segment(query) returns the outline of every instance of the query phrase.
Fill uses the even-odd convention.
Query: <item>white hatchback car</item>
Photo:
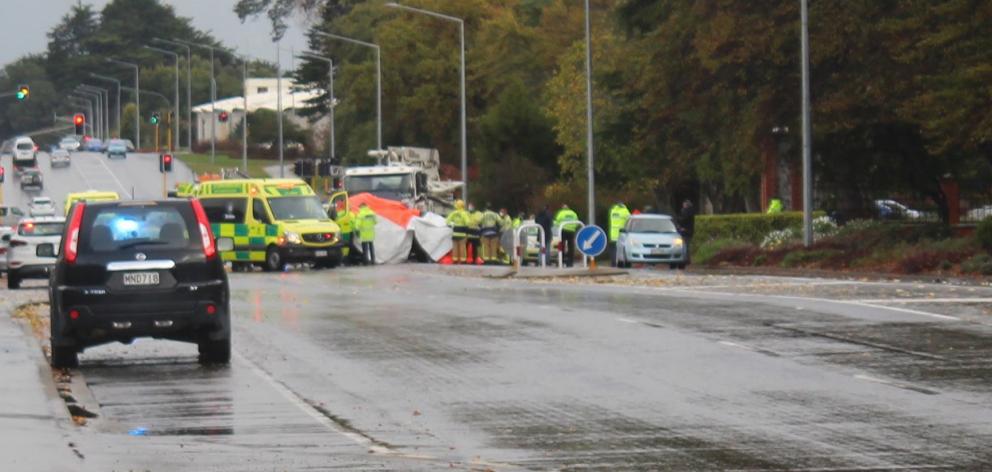
[[[671,216],[665,215],[643,214],[631,216],[624,228],[621,229],[617,245],[618,266],[629,267],[634,263],[645,264],[668,264],[672,269],[685,268],[688,258],[684,241]]]
[[[3,242],[7,247],[6,261],[7,265],[7,285],[10,290],[19,288],[22,280],[28,278],[47,278],[57,259],[56,254],[61,242],[65,221],[63,217],[23,218],[18,224],[14,232],[2,237]]]
[[[55,216],[56,212],[54,203],[50,197],[34,197],[29,205],[29,213],[32,217]]]

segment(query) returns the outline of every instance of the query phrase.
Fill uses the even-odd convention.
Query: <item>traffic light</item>
[[[29,86],[25,85],[19,85],[16,94],[17,99],[22,101],[30,97],[30,90]]]
[[[84,131],[85,119],[85,115],[76,113],[73,118],[73,123],[75,127],[75,135],[82,135],[86,132]]]
[[[160,172],[166,173],[172,171],[173,160],[173,156],[170,154],[160,154]]]
[[[0,183],[3,183],[5,179],[5,168],[1,166],[0,167]]]
[[[160,117],[158,113],[153,113],[150,118],[150,123],[157,126],[158,125],[160,121]]]
[[[229,117],[229,113],[226,111],[221,111],[218,116],[220,122],[225,123],[228,121]]]

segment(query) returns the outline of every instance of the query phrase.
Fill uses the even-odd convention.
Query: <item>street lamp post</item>
[[[135,118],[135,145],[136,149],[141,148],[140,133],[140,85],[139,66],[136,64],[117,60],[109,58],[105,61],[133,68],[135,72],[135,89],[139,91],[135,96],[136,111]]]
[[[217,119],[216,114],[216,81],[214,67],[214,52],[216,48],[213,46],[200,44],[174,39],[175,42],[189,46],[202,48],[209,51],[210,67],[210,88],[211,110],[211,147],[210,162],[214,164],[216,151],[216,123]]]
[[[276,41],[276,57],[277,79],[277,137],[279,164],[279,176],[283,179],[285,172],[284,160],[283,119],[282,97],[283,93],[282,87],[281,50],[280,43]]]
[[[382,112],[381,108],[382,96],[381,60],[380,47],[376,44],[358,40],[330,33],[315,31],[315,34],[371,48],[375,50],[376,58],[376,79],[377,95],[376,99],[377,115],[377,150],[383,150],[382,135]]]
[[[121,110],[121,84],[120,80],[111,77],[93,73],[90,73],[90,76],[95,79],[102,80],[115,83],[117,88],[116,99],[116,103],[117,107],[116,112],[116,135],[119,139],[121,136],[120,128],[121,124],[120,120],[121,118],[120,114]]]
[[[191,153],[192,151],[192,115],[191,84],[191,50],[190,46],[185,44],[160,38],[153,38],[153,41],[186,49],[187,69],[186,94],[187,94],[187,147]]]
[[[80,86],[75,89],[75,93],[93,99],[95,104],[95,137],[99,139],[104,139],[103,133],[102,100],[102,96],[99,92],[93,91],[81,86]]]
[[[465,50],[465,39],[464,20],[456,17],[418,8],[416,8],[393,2],[384,4],[388,7],[397,8],[457,23],[459,28],[460,40],[460,96],[461,106],[460,115],[461,149],[461,172],[463,184],[463,189],[462,193],[463,199],[468,200],[467,148],[467,139],[466,110],[467,106],[466,97],[466,73]]]
[[[332,161],[335,156],[335,110],[334,81],[334,63],[332,58],[318,55],[311,52],[304,51],[299,55],[327,62],[328,66],[328,84],[329,103],[328,107],[329,117],[329,157]]]
[[[101,132],[104,139],[108,139],[110,134],[109,127],[109,90],[101,87],[98,87],[87,84],[80,84],[79,88],[98,93],[101,101]]]
[[[175,83],[174,106],[174,117],[172,125],[175,133],[173,146],[175,150],[180,147],[179,126],[179,55],[171,51],[151,46],[146,45],[145,48],[165,54],[173,57],[175,61]]]
[[[801,39],[802,109],[802,136],[803,142],[802,155],[803,177],[803,219],[804,229],[803,236],[804,244],[807,248],[813,244],[812,219],[813,198],[812,177],[811,146],[810,74],[809,69],[808,5],[807,0],[801,0]]]
[[[595,225],[595,197],[594,144],[593,106],[592,95],[593,86],[592,69],[592,52],[591,33],[590,4],[589,0],[585,0],[585,12],[586,72],[586,100],[587,128],[586,132],[587,144],[587,185],[588,225]]]

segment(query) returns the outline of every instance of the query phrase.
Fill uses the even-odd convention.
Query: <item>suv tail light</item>
[[[216,256],[216,248],[214,239],[212,233],[210,223],[200,202],[198,199],[192,199],[191,203],[195,213],[201,235],[203,251],[207,259],[210,259]]]
[[[78,207],[73,211],[72,216],[67,228],[67,238],[64,245],[65,262],[72,264],[76,261],[78,254],[78,250],[79,234],[83,215],[85,208],[85,203],[81,201],[74,204]]]

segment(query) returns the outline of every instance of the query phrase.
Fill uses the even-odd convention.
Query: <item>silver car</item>
[[[69,151],[62,149],[58,149],[53,151],[50,155],[50,164],[52,168],[63,167],[67,167],[71,165],[71,160]]]
[[[672,217],[665,215],[650,215],[635,215],[630,217],[625,227],[621,229],[617,243],[617,249],[618,267],[629,267],[633,264],[668,264],[672,269],[685,267],[688,259],[683,237],[678,231]]]

